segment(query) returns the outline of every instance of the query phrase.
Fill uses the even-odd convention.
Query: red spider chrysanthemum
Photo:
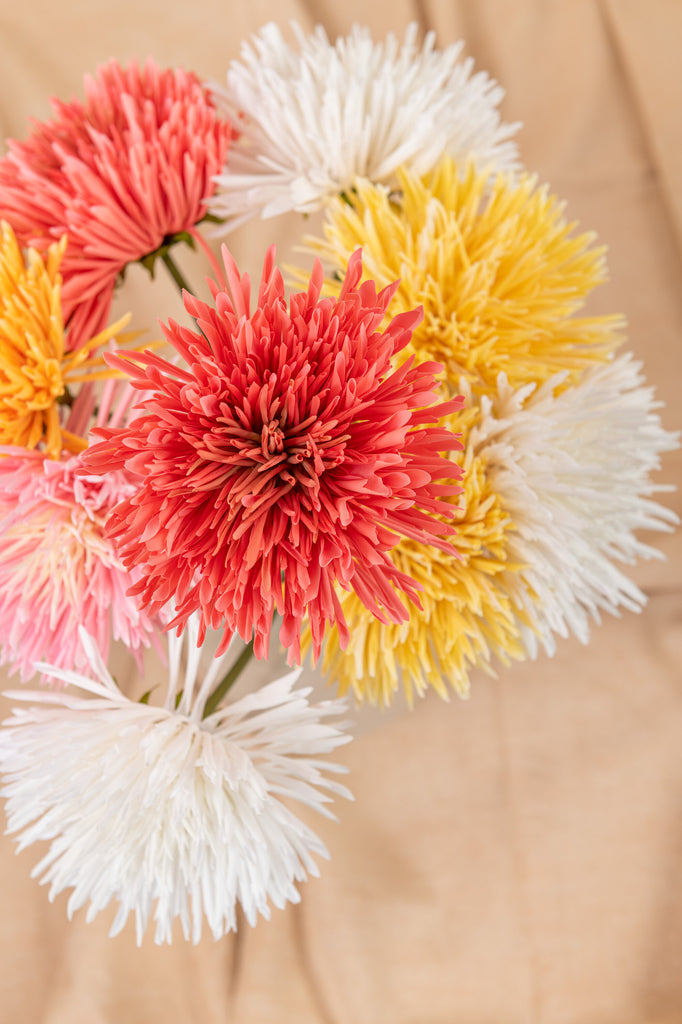
[[[187,363],[186,370],[151,353],[122,355],[109,360],[131,373],[134,386],[154,393],[142,401],[128,427],[95,431],[103,440],[89,449],[85,462],[95,473],[124,468],[139,475],[138,491],[115,508],[107,524],[125,563],[143,571],[134,591],[149,610],[160,610],[170,599],[176,603],[175,625],[182,625],[193,611],[201,610],[202,627],[225,628],[225,643],[235,630],[246,640],[254,635],[256,656],[266,656],[274,610],[282,615],[280,638],[298,660],[301,623],[308,614],[316,658],[327,623],[337,623],[343,638],[347,628],[333,585],[352,589],[381,620],[402,621],[408,617],[398,591],[417,601],[418,584],[395,568],[389,554],[402,535],[452,550],[443,534],[454,532],[432,515],[453,510],[441,497],[461,489],[435,480],[460,477],[460,467],[437,453],[462,446],[451,432],[432,424],[462,401],[439,402],[434,375],[440,364],[392,366],[392,355],[408,343],[422,310],[405,312],[380,329],[397,283],[377,294],[373,281],[361,283],[361,251],[353,254],[339,298],[319,298],[324,273],[317,263],[307,291],[291,296],[288,308],[272,249],[266,259],[257,307],[250,313],[250,285],[224,250],[228,284],[213,285],[214,306],[185,294],[185,307],[196,318],[201,334],[170,322],[165,336]]]
[[[128,262],[144,258],[180,232],[191,232],[207,211],[205,202],[214,192],[213,176],[223,168],[230,135],[230,125],[220,118],[197,76],[182,70],[162,70],[149,59],[142,68],[134,63],[125,69],[113,60],[85,79],[85,100],[66,103],[53,99],[54,120],[34,123],[32,133],[26,141],[8,140],[9,154],[0,161],[0,215],[11,224],[21,245],[43,250],[66,233],[69,244],[60,269],[63,279],[62,300],[70,348],[75,348],[102,329],[106,323],[116,278]]]

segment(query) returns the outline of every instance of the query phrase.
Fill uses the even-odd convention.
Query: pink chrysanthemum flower
[[[81,455],[52,459],[35,450],[8,446],[0,447],[0,660],[20,672],[23,681],[31,677],[35,661],[46,660],[57,667],[84,671],[89,663],[79,640],[78,627],[82,625],[106,657],[111,638],[120,640],[139,657],[142,646],[154,639],[154,621],[127,592],[136,577],[125,569],[110,539],[105,536],[105,523],[112,508],[134,492],[135,487],[127,473],[114,472],[102,477],[85,474]],[[88,414],[77,403],[69,425],[76,427]],[[125,400],[113,411],[112,421],[117,423],[126,407]],[[114,383],[107,387],[103,403],[108,403]]]
[[[430,514],[453,510],[441,497],[461,489],[435,480],[460,477],[460,468],[437,452],[462,447],[451,432],[432,424],[462,402],[439,403],[435,378],[439,363],[392,365],[392,356],[408,343],[422,310],[405,312],[380,329],[397,283],[378,293],[372,281],[361,284],[361,251],[352,255],[340,297],[319,299],[324,273],[317,262],[307,292],[292,295],[287,310],[282,279],[271,248],[266,259],[256,310],[250,313],[250,285],[224,249],[228,284],[213,285],[214,306],[185,294],[185,309],[197,319],[200,334],[171,322],[164,334],[188,365],[186,370],[151,353],[106,358],[131,373],[133,386],[155,392],[136,407],[136,414],[125,429],[96,431],[104,440],[90,448],[85,458],[91,471],[129,470],[140,475],[138,491],[113,510],[108,529],[128,566],[140,566],[143,575],[133,590],[152,613],[174,599],[178,626],[199,609],[203,628],[225,628],[225,644],[236,630],[245,640],[254,635],[256,656],[266,656],[274,610],[283,616],[280,638],[294,660],[299,658],[301,621],[308,614],[315,658],[327,624],[336,622],[343,638],[348,634],[334,585],[352,589],[381,621],[402,621],[408,618],[399,591],[418,603],[418,585],[394,566],[389,554],[402,535],[453,550],[442,534],[455,532]]]
[[[201,82],[191,72],[159,69],[150,58],[142,68],[134,63],[124,70],[114,59],[85,80],[85,102],[53,100],[54,120],[34,123],[31,136],[25,141],[8,140],[9,154],[0,161],[0,215],[12,224],[21,245],[44,251],[66,232],[69,244],[62,264],[64,317],[69,326],[68,345],[73,349],[105,327],[117,276],[127,263],[144,258],[181,232],[192,232],[207,210],[205,202],[214,192],[213,180],[225,161],[230,133],[229,123],[219,117]]]

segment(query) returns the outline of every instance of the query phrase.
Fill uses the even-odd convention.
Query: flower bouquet
[[[55,894],[70,889],[69,913],[88,903],[88,919],[115,900],[114,934],[134,915],[139,942],[153,917],[157,942],[170,941],[176,917],[186,938],[199,941],[204,920],[216,939],[236,927],[238,905],[249,923],[299,898],[298,886],[328,851],[295,810],[298,803],[327,816],[332,798],[350,796],[330,755],[351,738],[346,696],[385,706],[402,690],[409,704],[429,690],[467,695],[470,672],[554,651],[557,636],[587,637],[602,611],[639,610],[646,598],[619,566],[658,554],[635,531],[673,529],[676,517],[657,502],[651,472],[677,439],[663,429],[640,365],[621,352],[623,319],[587,314],[584,303],[606,276],[604,251],[565,218],[562,204],[521,167],[512,126],[500,119],[501,89],[452,46],[439,53],[430,34],[419,47],[416,27],[379,45],[361,28],[332,44],[321,29],[290,46],[270,24],[243,49],[223,85],[202,82],[192,72],[111,62],[85,81],[84,100],[54,101],[53,120],[34,124],[26,141],[10,141],[0,167],[0,657],[30,688],[9,693],[16,705],[0,731],[0,760],[9,827],[23,847],[40,840],[50,844],[34,872]],[[301,236],[309,266],[286,268],[288,286],[269,249],[256,295],[225,246],[218,260],[209,241],[248,221],[293,211],[321,217],[317,236],[302,221]],[[149,338],[149,324],[110,319],[114,292],[125,298],[127,268],[137,262],[153,275],[161,263],[183,291],[184,322],[161,319],[162,338]],[[238,696],[231,687],[252,658],[265,661],[278,643],[292,671]],[[203,248],[213,268],[208,302],[197,295],[173,259],[176,245]],[[304,659],[319,663],[340,696],[317,703],[299,681]],[[139,687],[120,687],[108,665],[113,644],[129,652],[139,668]]]

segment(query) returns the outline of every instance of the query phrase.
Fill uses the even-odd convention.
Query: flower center
[[[248,511],[248,517],[263,512],[280,501],[291,490],[296,489],[303,504],[311,508],[320,508],[320,479],[327,470],[342,463],[348,434],[336,434],[337,419],[324,422],[314,415],[298,424],[286,425],[286,414],[281,413],[265,417],[260,428],[254,423],[250,430],[233,422],[214,433],[211,458],[215,467],[215,484],[219,475],[225,483],[229,480],[229,502],[234,511]]]
[[[263,455],[267,457],[274,454],[283,452],[285,435],[278,422],[273,420],[263,425],[261,433]]]
[[[319,487],[319,477],[332,465],[338,465],[343,459],[343,451],[347,437],[332,437],[324,425],[311,417],[303,423],[286,429],[278,419],[272,419],[262,425],[260,437],[256,431],[238,431],[241,436],[231,437],[231,445],[237,457],[234,461],[243,468],[252,467],[252,471],[269,479],[279,479],[285,486],[286,491],[297,483],[307,487]],[[244,485],[252,474],[245,474]]]

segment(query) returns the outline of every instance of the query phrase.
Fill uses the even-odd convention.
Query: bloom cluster
[[[461,44],[438,52],[432,33],[418,47],[416,26],[377,45],[363,28],[331,44],[321,27],[291,47],[271,24],[249,43],[221,86],[185,71],[111,61],[85,82],[85,100],[53,101],[54,115],[0,158],[0,659],[26,681],[38,673],[44,688],[10,694],[19,704],[0,732],[9,825],[22,846],[45,839],[50,849],[35,871],[54,893],[70,888],[69,913],[89,902],[88,919],[114,900],[119,904],[112,935],[133,915],[139,942],[153,916],[157,942],[170,941],[176,917],[186,938],[199,941],[204,919],[215,938],[236,927],[238,904],[249,922],[300,898],[297,888],[327,851],[290,803],[329,815],[328,800],[351,793],[328,776],[345,769],[325,758],[349,739],[342,700],[314,702],[309,688],[294,688],[300,669],[237,698],[231,688],[250,656],[267,659],[274,634],[292,666],[309,650],[342,692],[385,705],[401,687],[410,701],[426,690],[467,692],[470,671],[555,650],[555,635],[586,638],[599,612],[641,608],[644,597],[617,564],[657,554],[637,538],[637,529],[671,529],[675,517],[654,500],[650,473],[676,439],[664,430],[638,364],[621,354],[622,318],[584,315],[586,297],[605,277],[604,252],[566,221],[562,204],[521,167],[511,126],[500,119],[501,88],[461,56]],[[209,302],[183,287],[187,322],[162,322],[166,349],[136,341],[108,322],[113,294],[135,261],[153,273],[159,260],[183,286],[173,247],[202,245],[215,268]],[[256,294],[225,246],[219,264],[203,234],[291,211],[322,210],[322,234],[305,241],[315,258],[313,270],[295,270],[288,290],[270,248]],[[106,666],[112,641],[137,657],[151,643],[159,655],[151,673],[125,693]]]
[[[581,316],[589,292],[606,278],[604,254],[589,234],[577,234],[564,217],[562,205],[526,173],[489,176],[444,154],[427,175],[400,168],[394,189],[360,178],[351,194],[328,203],[322,237],[307,240],[329,266],[328,291],[338,291],[336,276],[347,254],[362,244],[366,271],[380,285],[401,276],[394,304],[399,311],[421,301],[425,314],[402,358],[436,359],[445,367],[439,382],[444,398],[456,390],[466,395],[465,408],[449,423],[464,441],[464,496],[453,516],[460,558],[455,560],[432,548],[426,561],[410,542],[399,541],[394,556],[424,584],[423,607],[412,609],[407,625],[374,622],[349,593],[341,596],[351,633],[348,645],[332,632],[325,644],[324,667],[347,690],[376,703],[389,703],[402,681],[409,698],[431,685],[445,697],[449,686],[465,696],[472,667],[493,671],[493,657],[504,663],[555,651],[555,636],[589,639],[589,623],[603,611],[640,610],[646,597],[618,567],[659,553],[636,537],[636,530],[672,530],[677,517],[651,498],[658,488],[649,478],[663,452],[677,446],[677,437],[663,429],[652,390],[643,386],[642,368],[629,357],[617,354],[624,328],[622,316]]]

